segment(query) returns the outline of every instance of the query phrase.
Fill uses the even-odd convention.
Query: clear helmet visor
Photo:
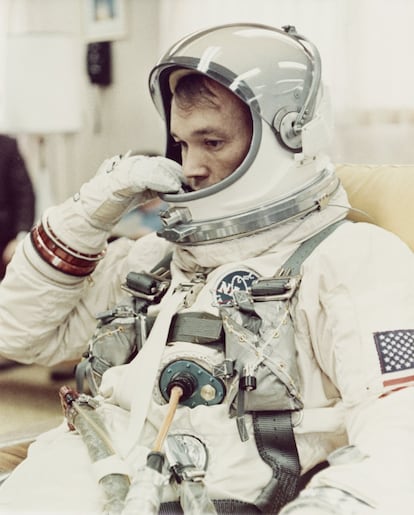
[[[251,147],[243,162],[234,173],[217,185],[189,194],[192,198],[209,195],[214,190],[225,188],[249,169],[260,144],[262,122],[266,123],[278,137],[286,127],[282,127],[288,119],[289,131],[295,120],[305,123],[305,117],[312,117],[320,76],[320,68],[315,66],[314,57],[304,41],[297,34],[293,36],[282,30],[255,24],[233,24],[194,33],[185,38],[169,49],[153,69],[149,78],[151,96],[158,111],[166,122],[169,134],[171,92],[169,79],[172,72],[181,67],[201,73],[219,82],[239,97],[251,108],[253,126],[253,135]],[[168,134],[166,156],[180,162],[181,157]],[[299,151],[301,147],[300,136],[290,150]],[[167,195],[167,201],[173,200],[174,195]]]

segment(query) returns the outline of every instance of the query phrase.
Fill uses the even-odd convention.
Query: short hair
[[[174,90],[174,98],[180,108],[186,110],[199,105],[207,105],[211,107],[219,107],[218,98],[214,91],[216,84],[214,80],[198,73],[189,73],[180,78]]]

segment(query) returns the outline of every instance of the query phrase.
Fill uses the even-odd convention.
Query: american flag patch
[[[404,330],[397,330],[380,332],[374,333],[374,338],[383,376],[383,384],[385,387],[396,386],[400,387],[414,381],[414,329],[408,329]]]

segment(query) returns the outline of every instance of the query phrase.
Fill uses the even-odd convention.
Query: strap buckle
[[[143,272],[140,273],[136,272],[130,272],[126,278],[126,282],[121,285],[121,288],[133,296],[147,301],[151,303],[156,302],[161,298],[168,288],[171,282],[163,278],[154,274]]]
[[[301,279],[301,275],[285,275],[287,276],[257,278],[248,289],[252,299],[256,301],[287,300],[293,297],[300,283]]]

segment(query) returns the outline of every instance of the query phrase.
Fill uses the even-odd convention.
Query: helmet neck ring
[[[325,169],[314,182],[305,189],[294,194],[285,199],[274,202],[247,212],[233,215],[224,220],[220,219],[193,222],[190,211],[187,207],[171,207],[160,214],[164,226],[157,234],[161,237],[178,244],[189,245],[197,245],[215,243],[249,235],[269,229],[281,224],[304,216],[315,211],[320,210],[327,206],[331,197],[335,194],[339,186],[339,180],[334,174],[332,170]]]

